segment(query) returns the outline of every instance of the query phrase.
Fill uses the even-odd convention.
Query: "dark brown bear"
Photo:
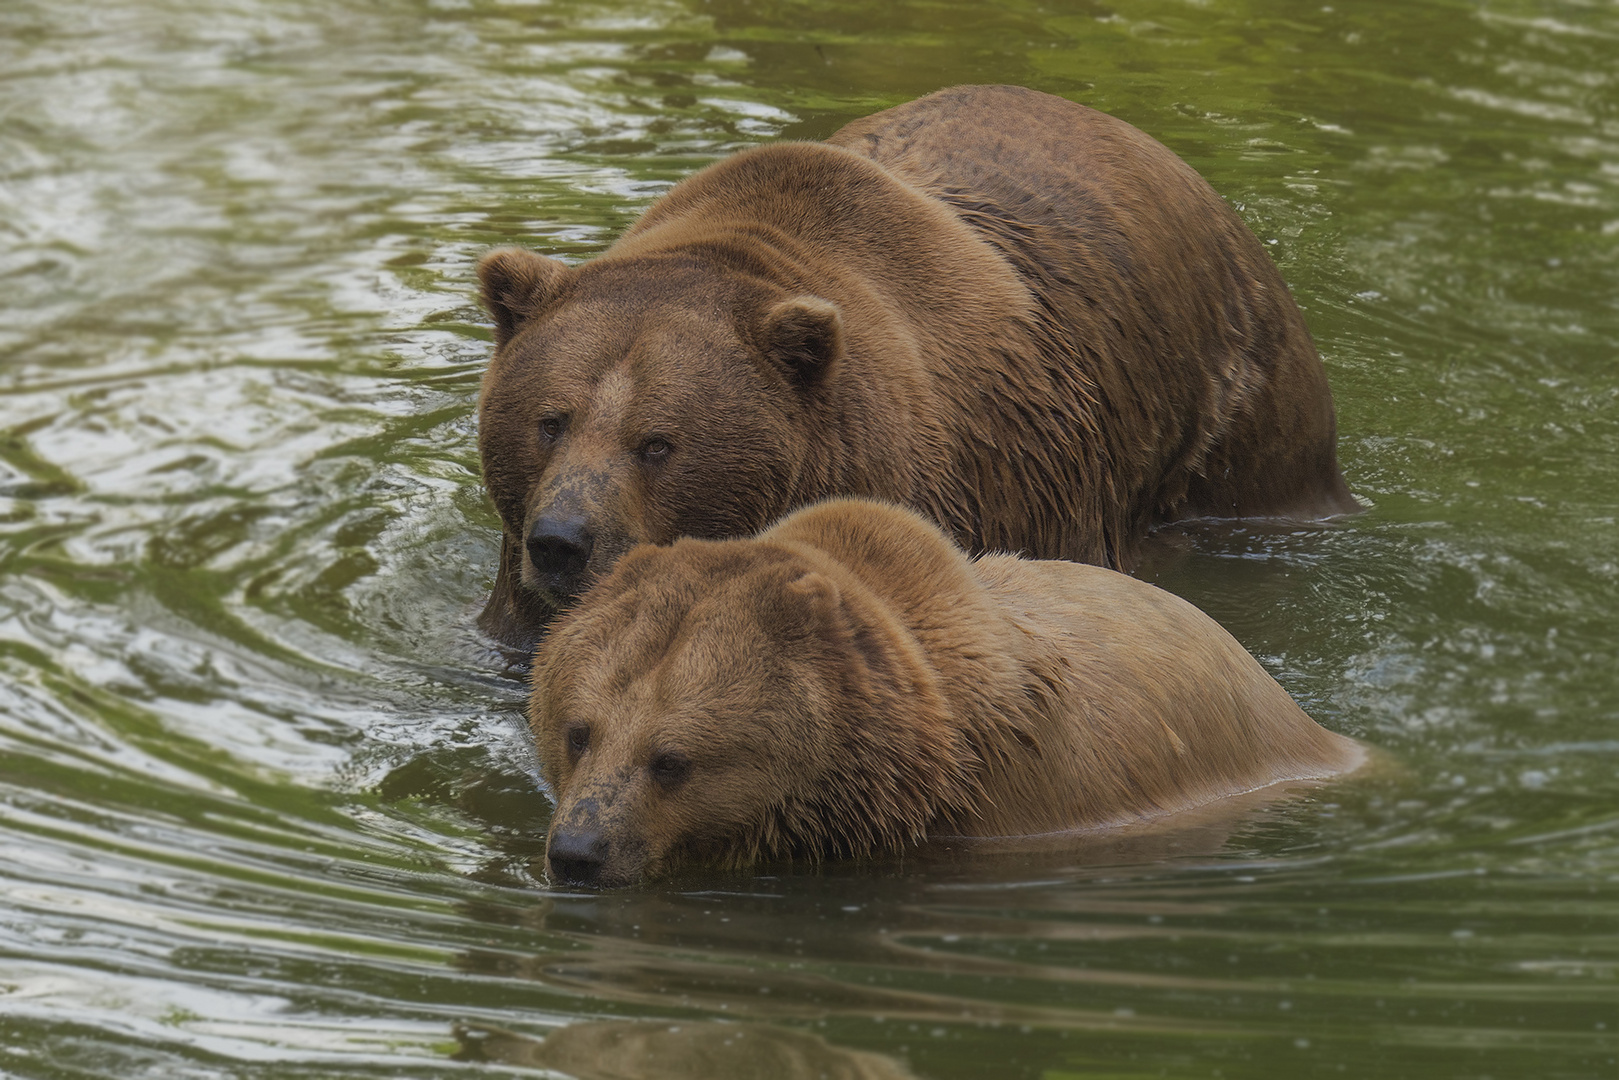
[[[530,718],[546,780],[558,801],[547,842],[552,881],[618,887],[690,864],[737,866],[784,858],[855,857],[902,852],[930,836],[1006,837],[1135,825],[1187,816],[1230,797],[1354,769],[1366,759],[1357,743],[1319,727],[1233,638],[1191,604],[1143,582],[1100,567],[992,555],[971,562],[934,526],[907,509],[861,500],[836,500],[797,511],[754,539],[639,547],[554,625],[536,652]]]
[[[497,350],[483,384],[479,431],[485,481],[503,522],[502,558],[484,629],[519,646],[636,543],[750,535],[791,508],[837,494],[880,496],[921,510],[971,552],[1008,551],[1130,569],[1143,536],[1157,524],[1188,518],[1275,515],[1313,518],[1357,509],[1336,465],[1334,412],[1324,371],[1285,284],[1253,235],[1193,169],[1134,127],[1086,107],[1018,87],[957,87],[849,124],[826,142],[772,144],[733,155],[677,185],[601,257],[575,268],[516,248],[491,252],[478,266],[485,302],[495,318]]]

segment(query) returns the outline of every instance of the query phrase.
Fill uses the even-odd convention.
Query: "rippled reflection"
[[[459,1028],[464,1059],[552,1069],[583,1080],[676,1080],[722,1076],[765,1076],[790,1080],[902,1080],[913,1075],[897,1062],[884,1056],[836,1048],[818,1036],[758,1024],[635,1022],[575,1022],[539,1040],[498,1029]]]

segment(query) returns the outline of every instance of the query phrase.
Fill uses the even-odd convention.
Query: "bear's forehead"
[[[747,606],[715,604],[710,597],[665,597],[668,604],[648,603],[627,618],[621,616],[598,638],[600,665],[618,683],[649,680],[671,685],[718,678],[731,668],[730,658],[767,650],[766,632],[756,612]]]
[[[559,696],[567,705],[552,716],[564,726],[582,719],[621,747],[661,741],[693,727],[703,727],[725,716],[740,724],[760,710],[768,681],[758,669],[757,658],[740,655],[732,648],[689,637],[676,639],[674,646],[650,662],[611,657],[585,671],[575,670]]]
[[[761,614],[769,599],[735,579],[712,580],[701,573],[702,567],[685,567],[663,576],[656,567],[641,568],[652,587],[628,590],[610,604],[599,604],[587,624],[577,626],[559,660],[559,671],[581,691],[603,700],[635,698],[673,703],[681,700],[734,696],[784,649]]]
[[[501,376],[545,397],[558,397],[575,407],[603,408],[611,397],[621,410],[658,402],[699,416],[712,411],[716,400],[730,400],[753,384],[752,369],[749,354],[734,329],[685,311],[628,313],[607,311],[600,320],[586,311],[567,310],[534,327],[515,343]]]
[[[670,302],[609,297],[581,297],[563,304],[533,325],[539,331],[535,339],[556,348],[570,348],[583,352],[627,354],[639,346],[677,347],[683,344],[706,344],[739,342],[737,326],[727,306],[704,302]]]
[[[600,300],[623,305],[646,305],[661,304],[690,307],[705,303],[722,305],[732,301],[738,294],[741,283],[736,275],[708,259],[688,254],[667,252],[629,257],[609,255],[586,262],[579,267],[571,296],[579,300]]]

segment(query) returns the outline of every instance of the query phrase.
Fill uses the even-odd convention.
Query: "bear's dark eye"
[[[646,441],[641,447],[640,454],[644,460],[655,463],[665,459],[671,451],[671,445],[664,439],[657,436]]]
[[[590,738],[590,728],[585,725],[575,725],[568,728],[566,732],[566,739],[567,747],[570,757],[576,759],[582,755],[589,746]]]
[[[659,785],[668,788],[673,788],[685,781],[691,772],[692,764],[689,758],[678,751],[663,751],[654,755],[649,766],[650,775]]]
[[[541,436],[548,441],[557,439],[565,431],[568,417],[560,415],[551,415],[543,418],[539,425]]]

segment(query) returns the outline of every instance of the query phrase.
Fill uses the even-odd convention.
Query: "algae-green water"
[[[1167,0],[827,3],[780,0],[214,0],[0,0],[0,1075],[20,1077],[690,1076],[1586,1078],[1619,1076],[1619,6],[1605,0]],[[848,120],[956,82],[1020,82],[1096,106],[1144,128],[1198,168],[1262,238],[1297,294],[1335,386],[1345,475],[1370,509],[1331,526],[1191,529],[1166,536],[1143,574],[1195,602],[1231,630],[1321,723],[1387,751],[1386,772],[1253,813],[1225,835],[1163,848],[965,861],[935,859],[695,877],[617,894],[554,892],[529,871],[549,815],[521,725],[523,691],[472,625],[497,555],[497,523],[479,485],[474,410],[491,339],[471,271],[482,250],[516,241],[571,260],[596,254],[667,186],[720,155],[773,139],[823,137]]]

